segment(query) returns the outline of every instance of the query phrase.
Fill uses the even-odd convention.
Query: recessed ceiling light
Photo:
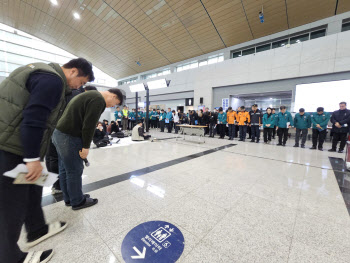
[[[76,12],[74,12],[73,15],[75,19],[80,19],[80,15]]]
[[[57,0],[50,0],[50,2],[54,5],[58,5],[58,4]]]
[[[273,98],[270,98],[271,101]]]

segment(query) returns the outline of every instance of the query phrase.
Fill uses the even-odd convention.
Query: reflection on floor
[[[62,233],[31,249],[35,250],[52,248],[56,251],[51,263],[61,262],[124,262],[121,253],[121,244],[127,233],[140,223],[156,220],[170,222],[180,229],[185,239],[185,249],[178,262],[340,262],[347,262],[350,257],[350,219],[342,194],[344,187],[340,190],[335,173],[340,172],[330,157],[345,158],[343,154],[316,151],[292,147],[293,141],[287,141],[287,147],[278,147],[274,144],[269,145],[207,138],[205,144],[195,144],[181,140],[176,141],[175,135],[151,132],[154,137],[172,139],[149,142],[110,149],[91,150],[89,158],[92,165],[84,170],[83,184],[91,196],[99,199],[99,205],[79,211],[73,211],[60,202],[54,203],[48,202],[44,209],[48,221],[66,220],[70,226]],[[22,235],[20,246],[25,248]],[[327,149],[331,145],[327,142],[323,147]],[[343,171],[343,175],[349,176]]]

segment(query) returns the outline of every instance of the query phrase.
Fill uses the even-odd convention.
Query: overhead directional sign
[[[170,223],[162,221],[150,221],[141,224],[132,229],[125,237],[122,243],[121,251],[123,258],[126,263],[132,262],[149,263],[172,263],[178,260],[183,252],[185,243],[183,235],[179,229],[174,225]]]

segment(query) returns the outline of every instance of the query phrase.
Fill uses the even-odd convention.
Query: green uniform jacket
[[[124,118],[123,117],[123,112],[121,111],[115,111],[114,116],[115,116],[115,120],[120,119]],[[120,116],[117,115],[120,113]]]
[[[311,118],[310,114],[306,113],[305,113],[302,115],[301,115],[298,113],[297,113],[294,118],[294,127],[300,129],[307,129],[311,127]]]
[[[224,111],[223,113],[219,113],[218,116],[218,120],[220,123],[221,124],[227,124],[227,115]]]
[[[62,115],[66,105],[65,96],[71,93],[71,90],[68,86],[66,78],[59,64],[55,63],[46,64],[44,63],[35,63],[20,67],[13,71],[0,85],[0,149],[23,157],[23,149],[21,141],[20,127],[23,119],[22,113],[28,102],[30,97],[30,94],[26,87],[27,80],[32,73],[36,72],[40,72],[59,76],[62,81],[63,88],[59,103],[51,113],[47,121],[47,127],[42,138],[40,150],[40,158],[43,159],[46,154],[49,144],[51,136],[59,119]]]
[[[274,128],[275,124],[275,117],[274,115],[276,114],[270,114],[270,115],[269,117],[267,113],[266,112],[263,116],[263,128],[269,128]],[[270,126],[268,127],[266,125],[266,124],[270,124]]]
[[[327,125],[330,119],[330,114],[326,112],[322,113],[324,114],[319,114],[316,112],[314,112],[311,116],[312,127],[313,129],[317,129],[316,125],[319,124],[322,128],[323,129],[327,129]]]
[[[160,113],[159,119],[160,121],[164,121],[165,123],[166,115],[168,115],[164,112],[165,113]]]
[[[275,126],[279,127],[280,128],[288,128],[287,126],[287,122],[290,122],[290,125],[293,126],[294,126],[294,124],[292,116],[290,112],[286,111],[284,114],[281,112],[277,113],[275,117]]]
[[[153,111],[149,113],[149,115],[152,120],[156,120],[158,118],[154,115],[157,115],[157,112],[155,111]]]

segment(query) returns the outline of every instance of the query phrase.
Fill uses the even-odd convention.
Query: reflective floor
[[[54,248],[55,255],[50,262],[92,262],[103,263],[124,262],[121,250],[123,239],[131,229],[144,222],[157,220],[170,222],[181,230],[185,240],[185,248],[178,262],[335,262],[349,262],[350,254],[350,217],[342,194],[350,184],[343,185],[340,190],[337,178],[347,179],[348,174],[335,164],[344,158],[344,154],[315,151],[292,147],[293,141],[288,141],[286,147],[277,147],[274,142],[270,145],[206,138],[206,143],[198,144],[198,137],[188,138],[194,141],[184,141],[181,137],[174,134],[151,132],[152,137],[165,140],[135,144],[129,144],[125,138],[121,146],[99,149],[91,149],[89,157],[91,166],[85,169],[83,179],[84,189],[93,197],[99,199],[99,203],[93,207],[79,211],[73,211],[57,199],[46,197],[44,209],[48,221],[65,220],[70,224],[64,232],[36,246],[32,250]],[[20,244],[24,250],[24,232]],[[329,149],[330,143],[326,142],[324,148]],[[151,262],[136,260],[132,262]]]

